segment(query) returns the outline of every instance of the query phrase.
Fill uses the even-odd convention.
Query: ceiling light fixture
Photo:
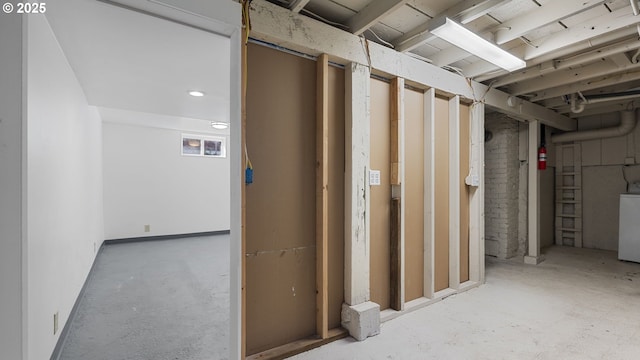
[[[471,31],[454,21],[446,17],[435,19],[429,23],[429,31],[440,38],[472,54],[506,70],[511,72],[526,67],[526,62],[504,50]]]
[[[191,90],[187,92],[189,93],[188,94],[195,97],[201,97],[205,95],[204,92],[199,91],[195,90]]]
[[[223,130],[228,128],[230,126],[226,123],[222,122],[218,122],[212,121],[210,126],[216,129]]]

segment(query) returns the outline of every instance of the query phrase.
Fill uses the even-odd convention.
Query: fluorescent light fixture
[[[191,90],[187,92],[189,93],[189,95],[196,97],[201,97],[205,95],[204,92],[199,91],[195,90]]]
[[[210,126],[216,129],[222,130],[227,129],[229,125],[227,123],[221,122],[216,122],[212,121]]]
[[[526,67],[526,62],[504,50],[452,20],[446,17],[432,20],[429,25],[429,31],[440,38],[472,54],[506,70],[511,72]]]

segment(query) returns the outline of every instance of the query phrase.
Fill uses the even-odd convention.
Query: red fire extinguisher
[[[538,155],[538,169],[541,170],[545,170],[547,165],[547,153],[546,149],[544,145],[539,146]]]

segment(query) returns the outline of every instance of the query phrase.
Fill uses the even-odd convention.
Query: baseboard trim
[[[98,250],[95,257],[94,257],[92,265],[78,296],[74,304],[60,335],[52,353],[50,360],[59,360],[66,341],[69,330],[73,321],[77,314],[78,309],[84,297],[86,290],[87,286],[89,282],[93,276],[97,260],[104,248],[105,244],[103,243]]]
[[[230,234],[230,230],[223,230],[219,231],[202,232],[184,234],[164,235],[155,236],[139,237],[128,238],[114,239],[109,239],[104,241],[105,244],[108,245],[139,242],[150,241],[173,240],[171,239],[185,238],[205,236],[220,235]]]

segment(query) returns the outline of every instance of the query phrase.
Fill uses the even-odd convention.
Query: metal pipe
[[[634,15],[637,16],[640,14],[640,10],[638,4],[639,3],[635,0],[630,0],[631,5],[633,12]]]
[[[624,111],[620,112],[620,124],[614,127],[599,129],[584,131],[567,132],[559,134],[553,135],[551,139],[551,143],[559,143],[566,142],[590,140],[615,137],[623,136],[629,134],[635,128],[637,121],[636,111]]]
[[[576,99],[576,95],[574,92],[571,96],[571,111],[574,113],[579,113],[583,112],[585,107],[584,103],[577,104]]]

